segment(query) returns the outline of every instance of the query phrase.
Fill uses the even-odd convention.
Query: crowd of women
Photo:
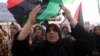
[[[100,26],[98,26],[94,27],[93,31],[88,31],[75,20],[71,15],[69,10],[65,7],[63,6],[65,5],[60,5],[60,8],[64,11],[63,14],[63,15],[68,18],[67,19],[70,23],[71,28],[71,32],[69,32],[68,26],[66,24],[62,24],[59,28],[56,24],[48,24],[44,29],[44,27],[40,25],[36,25],[33,29],[32,26],[34,23],[35,25],[35,20],[38,13],[41,9],[41,7],[42,6],[38,5],[30,12],[29,17],[27,21],[22,30],[19,29],[21,28],[17,25],[13,23],[10,26],[10,33],[8,36],[7,34],[2,28],[1,26],[0,29],[0,56],[100,56]],[[31,29],[33,30],[30,30]]]

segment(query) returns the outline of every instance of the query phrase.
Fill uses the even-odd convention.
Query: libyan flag
[[[76,6],[76,9],[74,15],[74,19],[75,17],[76,21],[77,19],[81,26],[82,24],[82,27],[84,23],[83,20],[82,8],[82,4],[81,0],[80,0]],[[79,0],[77,0],[77,1],[78,1]]]
[[[74,5],[74,0],[42,0],[44,1],[40,0],[8,0],[7,2],[7,6],[8,10],[12,13],[16,21],[22,26],[24,25],[27,20],[29,13],[36,5],[40,3],[42,7],[42,8],[38,14],[36,18],[36,23],[38,23],[45,20],[57,15],[59,14],[57,13],[59,13],[61,9],[60,10],[59,4],[67,4]],[[77,11],[76,14],[77,14],[76,17],[78,17],[80,13],[79,14],[79,10],[75,10]]]
[[[73,18],[77,20],[80,24],[81,25],[83,26],[84,23],[83,22],[82,8],[82,0],[73,0],[73,2],[65,4],[64,5],[70,10],[73,17]]]

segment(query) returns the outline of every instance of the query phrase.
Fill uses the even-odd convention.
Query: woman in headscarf
[[[34,36],[32,39],[33,45],[35,45],[35,44],[44,40],[45,40],[45,31],[43,27],[39,25],[37,25],[34,29],[34,34],[33,32]]]
[[[66,38],[70,40],[72,42],[77,40],[72,36],[71,36],[70,32],[71,33],[68,28],[68,25],[66,24],[62,24],[60,27],[62,35],[62,38]]]
[[[92,53],[93,56],[100,56],[100,26],[95,26],[93,30],[94,39],[95,43],[95,48],[93,52]]]
[[[30,36],[29,40],[30,46],[30,50],[33,54],[32,50],[34,49],[34,45],[35,47],[37,43],[38,44],[40,42],[45,40],[45,29],[41,26],[43,25],[36,25],[34,29],[34,33],[31,33],[35,35],[31,36]]]
[[[66,8],[62,5],[60,6],[64,11],[64,12],[70,23],[72,28],[72,32],[71,35],[73,35],[77,41],[78,42],[72,43],[71,43],[67,40],[69,39],[62,39],[61,33],[58,26],[54,24],[49,24],[47,28],[46,29],[46,40],[39,43],[34,47],[33,54],[30,55],[29,46],[29,42],[28,44],[29,39],[29,35],[28,37],[30,31],[31,25],[35,23],[35,19],[38,12],[40,11],[41,7],[40,5],[37,5],[31,12],[29,15],[29,18],[22,31],[18,34],[16,34],[13,44],[12,48],[12,52],[13,56],[85,56],[89,53],[93,51],[94,47],[94,43],[92,42],[93,40],[91,39],[91,35],[86,31],[85,31],[83,27],[79,25],[77,21],[73,19],[68,9]]]
[[[10,26],[10,31],[8,44],[10,49],[11,49],[13,40],[16,33],[18,33],[20,31],[20,27],[19,24],[15,23],[12,22]]]

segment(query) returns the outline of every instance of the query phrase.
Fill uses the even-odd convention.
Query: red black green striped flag
[[[72,0],[71,3],[66,3],[65,6],[70,10],[73,17],[75,19],[82,25],[83,25],[83,21],[82,8],[82,1],[80,0]]]
[[[29,13],[37,4],[41,3],[42,8],[40,12],[39,12],[37,17],[36,18],[36,22],[38,23],[42,21],[50,18],[57,15],[60,11],[60,9],[59,4],[63,4],[61,3],[65,4],[69,4],[74,5],[74,1],[76,0],[42,0],[44,1],[40,0],[42,1],[38,0],[8,0],[7,2],[9,11],[13,14],[16,21],[22,26],[24,25],[27,20]]]
[[[39,3],[41,3],[42,7],[42,9],[39,13],[37,17],[36,22],[39,22],[54,16],[58,14],[60,10],[59,4],[63,3],[63,1],[61,0],[43,0],[42,2],[38,0],[8,0],[8,3],[7,1],[9,11],[13,14],[16,20],[20,25],[24,25],[27,20],[28,15],[31,10]]]

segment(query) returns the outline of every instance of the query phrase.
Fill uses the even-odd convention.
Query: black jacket
[[[12,47],[12,55],[15,56],[85,56],[89,53],[91,53],[94,49],[94,43],[92,37],[88,32],[83,29],[83,27],[78,24],[76,26],[72,31],[71,35],[74,36],[77,41],[73,43],[69,42],[69,40],[67,39],[62,39],[55,44],[51,44],[46,41],[43,41],[39,43],[35,46],[33,51],[31,52],[30,52],[28,40],[29,40],[28,37],[24,40],[22,41],[17,40],[16,37],[19,35],[17,34],[16,34]]]

